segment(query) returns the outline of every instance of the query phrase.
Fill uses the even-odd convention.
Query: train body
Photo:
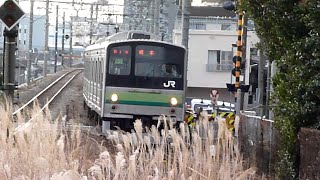
[[[155,124],[161,115],[169,116],[172,121],[176,122],[183,121],[186,83],[186,65],[185,54],[187,50],[183,47],[160,41],[147,39],[132,39],[122,34],[97,43],[86,48],[84,64],[85,68],[84,73],[84,80],[83,93],[85,104],[88,108],[88,112],[94,115],[101,122],[103,131],[118,126],[124,129],[132,127],[134,119],[140,119],[147,125]]]

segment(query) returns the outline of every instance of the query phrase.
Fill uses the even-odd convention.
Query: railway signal
[[[18,24],[20,20],[24,17],[25,13],[24,12],[16,2],[15,0],[7,0],[1,5],[0,10],[0,19],[5,25],[8,30],[10,30]]]
[[[7,96],[13,101],[14,96],[15,82],[15,77],[16,57],[15,53],[16,49],[16,38],[18,34],[18,30],[15,27],[24,16],[25,14],[16,2],[17,1],[11,0],[6,0],[0,7],[0,19],[6,27],[5,31],[4,32],[4,38],[5,44],[3,48],[6,53],[4,54],[3,63],[3,85],[2,89],[4,90],[6,96]]]
[[[233,93],[237,91],[236,90],[235,84],[226,83],[228,90],[228,91]],[[240,87],[236,89],[241,89],[241,92],[245,93],[249,91],[250,87],[250,85],[240,85]]]

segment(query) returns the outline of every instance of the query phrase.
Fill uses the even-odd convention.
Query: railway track
[[[83,68],[78,68],[67,72],[61,76],[36,95],[26,103],[23,105],[18,109],[13,112],[13,116],[15,117],[18,113],[21,113],[26,110],[32,107],[32,106],[35,102],[40,108],[41,109],[39,113],[40,113],[52,103],[67,86],[67,85],[71,83],[74,78],[83,71]],[[15,128],[14,134],[15,134],[29,127],[32,123],[34,116],[32,119],[30,116],[29,120]]]

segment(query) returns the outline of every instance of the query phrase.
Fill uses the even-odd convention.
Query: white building
[[[231,93],[227,91],[226,83],[235,83],[235,77],[231,75],[231,70],[235,67],[232,61],[232,57],[236,54],[236,48],[231,45],[236,44],[237,38],[237,20],[236,15],[232,12],[226,11],[221,7],[192,7],[190,12],[191,14],[189,36],[189,49],[187,85],[188,85],[187,96],[192,97],[209,98],[210,90],[214,89],[219,91],[220,99],[231,102],[235,99]],[[246,67],[250,67],[250,49],[255,47],[256,44],[259,40],[254,31],[248,31],[247,46],[247,52]],[[177,44],[181,44],[181,21],[178,17],[173,35],[173,42]],[[241,77],[245,79],[245,84],[249,84],[249,68],[247,68],[246,75]]]

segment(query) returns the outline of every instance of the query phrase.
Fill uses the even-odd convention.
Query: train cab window
[[[171,78],[182,78],[183,64],[183,57],[184,59],[183,53],[179,58],[179,54],[172,49],[168,49],[164,47],[153,46],[141,45],[136,46],[135,65],[135,75],[138,76],[150,77]]]
[[[160,76],[163,77],[181,78],[182,75],[179,73],[178,73],[177,69],[177,65],[173,64],[162,64],[161,67],[161,71]]]
[[[130,74],[131,64],[131,47],[129,46],[120,46],[112,48],[111,48],[109,52],[110,52],[109,59],[109,74],[114,75],[128,75]]]

